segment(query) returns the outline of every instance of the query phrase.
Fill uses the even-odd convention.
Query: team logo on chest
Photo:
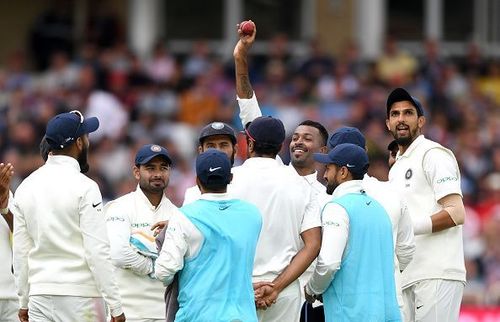
[[[405,174],[405,179],[408,180],[412,177],[412,173],[413,174],[411,169],[408,169]]]

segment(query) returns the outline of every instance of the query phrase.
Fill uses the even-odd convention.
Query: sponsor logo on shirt
[[[338,227],[340,226],[339,223],[332,221],[328,221],[328,220],[324,222],[323,221],[323,226],[333,226]]]
[[[150,224],[146,222],[147,223],[131,223],[131,227],[136,228],[140,228],[149,227],[150,225]]]
[[[439,184],[449,182],[454,182],[458,180],[458,178],[457,177],[453,177],[447,176],[449,177],[444,177],[437,180],[438,185]]]
[[[109,217],[105,220],[108,222],[109,221],[118,221],[123,222],[124,220],[124,218],[118,217]]]

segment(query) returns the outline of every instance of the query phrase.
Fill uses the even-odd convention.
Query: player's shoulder
[[[133,197],[133,192],[130,192],[126,194],[117,198],[106,203],[104,210],[107,212],[117,209],[131,209]]]

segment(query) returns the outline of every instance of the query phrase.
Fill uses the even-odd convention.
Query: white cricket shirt
[[[304,246],[300,234],[309,229],[321,226],[319,208],[309,185],[304,185],[304,178],[293,173],[274,159],[256,157],[248,159],[240,166],[233,168],[233,180],[228,189],[231,197],[238,198],[254,204],[261,212],[263,219],[261,234],[257,245],[253,276],[255,281],[272,280],[280,274],[289,264],[297,252]]]
[[[397,155],[395,163],[389,173],[389,182],[403,194],[407,202],[410,216],[416,218],[424,216],[428,217],[442,210],[442,206],[438,204],[438,200],[450,194],[462,195],[460,185],[460,174],[457,162],[452,152],[435,142],[431,141],[420,135],[408,148],[403,155]],[[465,272],[462,231],[462,226],[457,226],[435,233],[415,236],[416,250],[413,259],[402,273],[402,285],[403,289],[421,280],[430,279],[445,279],[465,282]]]
[[[165,319],[164,294],[165,289],[160,281],[152,278],[147,274],[153,273],[154,263],[152,259],[137,252],[130,244],[130,238],[132,234],[142,233],[154,241],[153,232],[151,228],[153,224],[162,221],[168,220],[177,209],[164,194],[157,208],[152,204],[138,185],[136,190],[106,204],[104,209],[111,249],[111,257],[114,265],[123,305],[127,318],[140,319]]]
[[[16,300],[17,298],[14,276],[12,272],[12,255],[11,232],[9,227],[3,216],[0,219],[0,300]],[[11,207],[12,196],[9,199],[9,210]]]
[[[29,295],[51,295],[85,297],[103,297],[113,316],[121,315],[122,311],[118,287],[114,276],[100,190],[95,182],[81,173],[77,160],[71,157],[59,155],[49,155],[47,162],[24,180],[15,192],[14,205],[11,210],[14,215],[14,236],[13,240],[14,258],[14,268],[21,308],[27,308]]]

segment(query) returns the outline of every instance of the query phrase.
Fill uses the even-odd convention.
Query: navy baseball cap
[[[285,139],[285,129],[283,124],[281,120],[274,118],[270,116],[261,116],[252,121],[249,125],[245,131],[249,138],[255,142],[277,146],[282,144]]]
[[[97,130],[99,126],[99,122],[96,117],[84,118],[80,111],[75,110],[73,111],[59,114],[53,117],[47,124],[45,136],[47,141],[51,148],[57,150],[62,149],[68,146],[72,143],[79,137]]]
[[[161,156],[165,158],[169,164],[172,164],[172,161],[168,153],[167,149],[158,145],[154,144],[149,144],[142,146],[138,151],[135,158],[135,164],[138,165],[143,165],[147,163],[157,156]]]
[[[365,149],[366,144],[366,140],[364,136],[357,128],[353,127],[341,127],[334,131],[331,135],[328,141],[327,145],[329,149],[333,149],[336,146],[343,143],[349,143],[357,145]]]
[[[328,154],[316,153],[312,154],[315,161],[326,164],[334,164],[340,167],[346,166],[352,174],[364,175],[367,171],[369,164],[368,156],[365,149],[357,145],[349,143],[343,143],[334,147]]]
[[[213,149],[207,149],[206,151],[198,155],[196,162],[196,172],[197,176],[200,181],[204,186],[217,185],[222,185],[229,184],[231,180],[231,163],[227,155],[219,150]]]
[[[233,144],[236,144],[237,141],[234,129],[232,127],[225,123],[221,122],[214,122],[205,126],[201,131],[199,137],[199,145],[203,144],[203,140],[208,137],[218,135],[225,135],[229,136],[230,139]]]
[[[423,116],[424,114],[422,106],[419,100],[416,98],[410,95],[409,92],[402,88],[396,88],[389,94],[386,105],[387,109],[387,117],[389,117],[389,113],[392,105],[397,102],[404,101],[410,101],[417,111],[417,115],[419,116]]]

